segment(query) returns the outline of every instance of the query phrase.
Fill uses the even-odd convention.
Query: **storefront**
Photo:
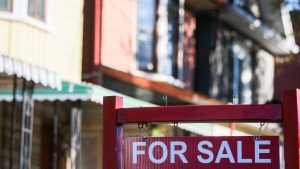
[[[55,73],[33,65],[27,63],[23,61],[8,57],[0,54],[0,91],[1,95],[0,100],[5,102],[1,103],[1,115],[0,119],[5,122],[1,122],[0,134],[1,134],[3,142],[0,142],[1,148],[1,152],[6,154],[3,159],[0,160],[1,165],[7,167],[12,168],[14,164],[20,164],[20,166],[27,166],[30,168],[31,162],[32,143],[33,139],[32,135],[33,131],[34,115],[34,106],[33,93],[35,89],[42,88],[52,88],[56,90],[61,90],[61,78]],[[2,151],[4,143],[7,151]],[[19,158],[18,163],[17,162],[16,155]],[[2,132],[6,129],[8,133]],[[6,102],[10,102],[10,104],[6,104]],[[18,156],[15,152],[19,152]],[[19,147],[15,146],[19,144]]]

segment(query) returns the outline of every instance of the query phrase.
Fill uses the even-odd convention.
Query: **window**
[[[2,19],[16,21],[22,22],[36,27],[43,30],[47,31],[51,31],[51,14],[50,16],[51,9],[50,11],[52,1],[48,0],[0,0],[0,18]]]
[[[284,0],[285,3],[288,10],[291,11],[300,11],[300,1],[298,0]]]
[[[137,55],[138,69],[142,71],[157,73],[170,76],[177,77],[177,56],[178,50],[179,24],[179,1],[177,0],[158,1],[150,0],[138,0],[137,25],[137,49],[138,47]]]
[[[178,9],[179,11],[179,6],[178,1],[170,0],[169,0],[167,4],[166,3],[166,8],[168,12],[168,16],[166,17],[167,25],[166,23],[167,28],[166,35],[166,39],[168,39],[167,43],[165,44],[167,51],[167,56],[164,60],[165,64],[161,66],[165,69],[161,69],[163,74],[169,75],[174,77],[177,78],[177,60],[178,48],[179,28],[179,14]]]
[[[13,10],[12,9],[12,0],[0,0],[0,10],[9,11]]]
[[[237,41],[233,43],[232,48],[233,53],[234,57],[233,68],[233,92],[238,95],[238,103],[248,104],[252,103],[252,91],[251,87],[252,77],[252,72],[251,61],[250,50],[249,46],[243,45],[243,43]]]
[[[28,4],[27,13],[28,15],[41,20],[45,20],[45,0],[28,0]]]
[[[155,63],[154,56],[154,45],[155,45],[154,41],[155,19],[156,4],[155,1],[151,0],[139,0],[138,3],[138,17],[137,21],[138,27],[138,37],[137,35],[138,41],[138,52],[137,56],[138,60],[138,66],[139,70],[150,71],[154,71],[155,67],[154,68]]]

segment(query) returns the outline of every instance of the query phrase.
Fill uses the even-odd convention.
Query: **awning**
[[[37,88],[39,88],[39,86],[48,86],[54,89],[56,89],[60,90],[62,87],[62,82],[59,76],[55,73],[33,65],[27,63],[16,59],[5,56],[1,54],[0,55],[0,90],[12,89],[13,79],[13,75],[16,75],[19,79],[18,78],[18,83],[20,86],[22,79],[20,78],[23,78],[30,82],[31,80],[36,83]]]
[[[85,101],[91,101],[96,103],[103,104],[103,96],[118,96],[123,97],[123,107],[152,107],[157,105],[151,103],[136,99],[126,95],[107,89],[101,86],[96,85],[89,83],[83,83],[77,84],[65,82],[62,82],[62,89],[59,91],[55,89],[46,88],[34,89],[33,99],[37,101],[53,101],[57,100],[60,101],[65,101],[69,100],[74,101],[78,100]],[[231,132],[230,128],[222,126],[218,124],[210,123],[178,123],[178,127],[185,130],[201,135],[208,136],[218,135],[229,136]],[[0,90],[0,101],[5,101],[10,102],[13,98],[12,94],[12,90]],[[22,101],[21,90],[16,90],[16,101]],[[241,131],[235,130],[233,134],[236,135],[249,135],[246,133]],[[169,125],[174,125],[173,123]],[[248,127],[251,125],[247,125]]]
[[[151,103],[136,99],[120,93],[104,88],[100,86],[89,83],[84,83],[77,84],[65,82],[62,82],[62,89],[59,91],[55,89],[47,88],[34,89],[33,99],[37,101],[54,101],[56,100],[61,101],[65,101],[69,100],[74,101],[78,100],[85,101],[91,101],[96,103],[103,104],[103,96],[118,96],[123,97],[123,106],[126,107],[141,107],[139,106],[148,107],[158,106]],[[231,132],[229,127],[224,127],[220,125],[212,123],[178,123],[178,127],[185,130],[201,135],[207,136],[214,135],[230,135]],[[12,94],[12,90],[0,90],[0,101],[5,101],[10,102],[13,98]],[[22,101],[21,91],[17,89],[16,94],[16,101]],[[246,135],[248,134],[243,132],[235,130],[234,135]],[[168,125],[173,125],[172,123]]]
[[[293,48],[297,47],[296,44],[290,45],[292,44],[288,43],[286,39],[281,36],[278,32],[262,23],[261,21],[239,7],[234,5],[221,9],[220,19],[237,30],[243,34],[250,38],[263,47],[269,52],[274,55],[289,54],[293,49]]]
[[[84,83],[77,84],[65,82],[62,82],[61,90],[59,90],[48,88],[40,88],[34,90],[33,99],[37,101],[53,101],[57,100],[60,101],[64,101],[68,100],[75,101],[77,100],[86,101],[90,100],[97,103],[103,104],[103,96],[119,96],[123,97],[124,108],[125,107],[148,106],[156,106],[150,103],[133,98],[113,91],[94,84],[88,83]],[[0,101],[5,101],[10,102],[13,98],[12,94],[12,90],[0,90]],[[16,91],[16,101],[22,101],[21,89]]]
[[[126,107],[141,107],[139,106],[148,107],[158,106],[151,103],[136,99],[120,93],[104,88],[100,86],[89,83],[83,83],[77,84],[65,82],[62,82],[62,89],[59,91],[55,89],[47,88],[34,89],[33,99],[37,101],[56,101],[54,100],[63,101],[68,101],[66,100],[74,101],[78,100],[85,101],[91,101],[96,103],[103,104],[103,96],[118,96],[123,97],[123,106]],[[222,126],[217,124],[211,123],[178,123],[178,127],[185,130],[201,135],[207,136],[216,135],[230,135],[230,128]],[[13,98],[12,94],[12,90],[0,90],[0,101],[5,101],[10,102]],[[16,101],[22,101],[21,90],[16,90]],[[235,130],[233,135],[249,135],[246,133],[241,131]],[[168,125],[173,125],[172,123]],[[251,126],[247,124],[246,126]]]
[[[68,100],[73,101],[79,100],[84,101],[91,101],[96,103],[103,104],[103,96],[118,96],[123,97],[123,107],[141,107],[139,106],[149,107],[158,106],[151,103],[136,99],[114,91],[104,88],[100,86],[89,83],[84,83],[77,84],[65,82],[62,82],[62,89],[59,91],[55,89],[47,88],[34,89],[33,99],[37,101],[53,101],[57,100],[60,101],[64,101]],[[212,134],[213,125],[208,123],[203,124],[197,123],[178,123],[178,127],[200,135],[208,135]],[[10,102],[13,98],[12,94],[12,90],[0,90],[0,101],[5,101]],[[21,90],[16,90],[16,101],[22,101],[22,97]]]

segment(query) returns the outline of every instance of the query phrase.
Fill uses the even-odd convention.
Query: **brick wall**
[[[112,67],[116,69],[121,70],[127,72],[130,70],[130,65],[133,59],[133,55],[131,51],[132,44],[133,20],[136,15],[136,1],[130,0],[121,0],[123,1],[115,0],[103,0],[102,12],[102,21],[101,25],[102,29],[101,36],[101,64]]]
[[[135,24],[136,22],[136,14],[137,6],[136,1],[128,0],[121,1],[111,0],[103,0],[102,8],[101,29],[101,64],[119,70],[126,72],[129,72],[131,67],[135,60],[135,55],[132,51],[135,39],[133,39],[136,32]],[[184,51],[183,52],[184,55],[183,60],[183,81],[186,85],[186,89],[191,90],[193,89],[194,68],[195,64],[195,42],[194,31],[196,27],[195,18],[190,11],[185,11],[184,31],[183,46]]]

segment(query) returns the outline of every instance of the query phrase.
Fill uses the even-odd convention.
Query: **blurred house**
[[[57,91],[63,90],[62,82],[73,83],[77,83],[81,82],[82,29],[83,17],[82,13],[83,5],[83,1],[73,1],[19,0],[0,0],[0,107],[0,158],[0,168],[4,169],[11,168],[51,168],[53,161],[51,157],[55,155],[63,159],[70,156],[66,152],[71,150],[69,141],[62,141],[62,139],[70,140],[68,135],[72,136],[70,118],[76,115],[76,117],[80,114],[79,108],[75,101],[68,104],[52,101],[50,96],[45,96],[41,100],[46,102],[40,102],[33,97],[36,90],[51,89]],[[66,128],[64,133],[60,135],[56,146],[58,147],[65,143],[66,147],[53,151],[53,141],[59,134],[55,135],[54,128],[56,120],[55,109],[55,104],[62,105],[59,110],[67,113],[59,117],[60,124]],[[60,166],[66,166],[66,163]]]
[[[263,104],[271,100],[278,91],[274,90],[274,66],[278,57],[298,52],[298,47],[293,39],[289,16],[284,5],[278,0],[263,1],[253,0],[139,0],[135,1],[125,0],[121,1],[103,0],[60,1],[30,0],[0,0],[0,68],[0,150],[1,154],[0,163],[1,168],[21,168],[27,166],[31,168],[102,168],[102,135],[103,131],[102,116],[103,96],[116,95],[123,97],[125,107],[186,105],[190,104],[226,104],[231,101],[237,104]],[[191,124],[179,123],[177,128],[170,125],[151,125],[143,131],[147,134],[159,136],[190,135],[256,135],[260,124],[223,124],[200,123]],[[278,135],[282,132],[277,124],[265,124],[261,135]],[[125,126],[125,136],[142,136],[141,132],[136,125]],[[237,94],[237,98],[233,100],[233,94]]]
[[[103,97],[109,95],[116,95],[124,97],[124,107],[151,106],[156,106],[147,102],[138,100],[102,87],[86,83],[81,83],[83,20],[83,1],[42,1],[0,0],[0,34],[1,38],[0,47],[0,163],[1,169],[22,168],[80,168],[81,164],[83,168],[101,166],[102,155],[101,151],[102,143],[102,111]],[[140,130],[132,130],[131,135],[141,135]]]
[[[299,52],[299,48],[295,42],[289,14],[283,2],[278,0],[261,1],[255,0],[163,0],[111,1],[107,0],[97,1],[84,0],[84,20],[82,80],[88,82],[102,86],[106,88],[159,106],[191,104],[225,104],[233,101],[233,94],[238,94],[235,104],[263,104],[273,100],[274,92],[274,85],[275,57]],[[246,134],[255,135],[260,124],[208,124],[203,127],[195,127],[189,124],[181,127],[191,132],[184,134],[213,135],[223,134],[233,135]],[[276,124],[268,124],[264,126],[266,135],[279,135],[282,129]],[[172,130],[174,136],[177,130]],[[162,98],[166,95],[167,101]]]
[[[250,1],[246,0],[224,1],[206,1],[196,2],[191,0],[155,2],[149,1],[126,2],[126,8],[121,5],[115,6],[113,2],[96,4],[92,2],[85,3],[84,39],[83,52],[83,80],[91,82],[162,106],[164,102],[161,96],[165,94],[170,97],[169,104],[173,104],[173,97],[175,97],[174,104],[185,103],[199,104],[212,103],[216,100],[223,102],[232,101],[232,93],[239,94],[238,103],[264,103],[273,98],[274,88],[273,84],[274,78],[274,56],[285,55],[299,50],[294,39],[289,36],[292,30],[286,31],[291,25],[289,15],[281,1]],[[108,11],[118,11],[116,14]]]

